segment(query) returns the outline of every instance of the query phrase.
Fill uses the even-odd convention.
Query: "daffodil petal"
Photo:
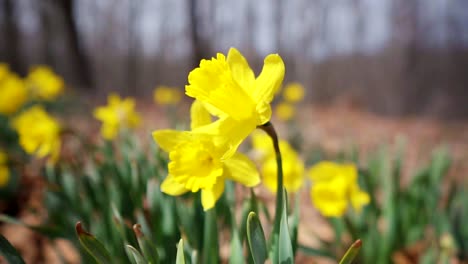
[[[205,211],[209,210],[215,206],[216,202],[220,197],[224,190],[224,180],[222,179],[218,179],[218,180],[212,189],[203,189],[201,195],[201,199],[202,205]]]
[[[255,81],[255,87],[253,91],[253,97],[256,102],[264,102],[268,103],[272,101],[273,97],[278,89],[279,89],[283,80],[285,72],[285,68],[282,58],[277,54],[271,54],[266,57],[264,61],[264,65],[262,71]]]
[[[317,183],[312,186],[310,194],[312,201],[314,205],[324,216],[331,217],[337,217],[342,216],[345,212],[347,208],[346,189],[343,182],[338,182],[335,184],[321,183]]]
[[[160,148],[167,152],[171,152],[177,145],[179,142],[183,141],[190,140],[191,136],[188,132],[172,130],[160,130],[153,132],[153,139],[156,141]]]
[[[192,130],[198,127],[199,127],[210,124],[211,122],[211,117],[209,113],[205,107],[200,101],[196,100],[192,103],[191,108],[191,128]]]
[[[188,77],[189,85],[186,86],[186,94],[189,96],[211,105],[220,111],[228,115],[237,120],[242,120],[251,117],[255,110],[255,104],[250,96],[233,78],[231,71],[224,55],[219,53],[216,58],[209,60],[202,60],[199,67],[190,72]]]
[[[235,153],[231,158],[227,159],[224,163],[226,168],[225,172],[226,177],[232,180],[240,183],[248,187],[253,187],[260,183],[260,177],[255,165],[248,157],[244,155],[239,153]]]
[[[193,130],[194,133],[200,133],[215,136],[213,139],[214,143],[221,148],[224,148],[226,151],[222,158],[226,159],[231,156],[236,152],[238,147],[245,138],[255,129],[256,125],[255,120],[236,121],[230,117],[226,117],[226,118],[218,120],[210,124],[205,126],[199,127]],[[215,135],[223,135],[221,136],[217,136]]]
[[[229,65],[233,77],[246,92],[250,93],[255,81],[255,76],[249,65],[247,61],[237,49],[231,48],[228,53],[227,57],[227,61]]]
[[[360,212],[363,206],[367,205],[370,201],[370,197],[369,194],[359,189],[360,188],[356,186],[354,190],[351,193],[351,204],[354,210],[355,210],[358,212]]]
[[[165,193],[170,195],[175,196],[181,195],[189,191],[189,190],[185,188],[183,184],[179,183],[175,180],[173,176],[169,175],[168,175],[165,180],[161,183],[161,191]]]

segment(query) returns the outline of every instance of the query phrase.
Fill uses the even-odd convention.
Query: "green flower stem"
[[[219,263],[218,252],[219,252],[218,247],[218,233],[216,219],[216,208],[213,208],[205,212],[204,226],[203,247],[203,263]]]
[[[266,132],[271,138],[273,142],[273,146],[275,151],[277,166],[277,186],[276,201],[276,205],[274,225],[274,233],[279,232],[279,228],[281,219],[282,210],[283,206],[282,205],[284,197],[283,196],[283,174],[282,161],[278,137],[273,125],[269,121],[263,125],[259,126],[259,128]]]

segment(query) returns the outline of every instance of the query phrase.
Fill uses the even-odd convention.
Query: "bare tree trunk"
[[[199,23],[197,11],[198,7],[197,6],[197,0],[188,0],[189,2],[188,8],[190,21],[190,31],[193,50],[193,67],[198,67],[200,60],[206,57],[205,51],[206,51],[208,43],[206,43],[202,40],[200,32],[201,23]]]
[[[139,4],[139,0],[129,0],[128,21],[128,46],[127,77],[127,84],[124,88],[127,92],[128,95],[130,91],[137,95],[136,90],[137,88],[138,58],[138,54],[137,50],[138,44],[138,36],[136,32],[137,27],[136,22],[137,17],[139,11],[137,7]]]
[[[5,16],[5,36],[7,37],[7,41],[5,42],[6,48],[6,56],[5,60],[9,63],[10,67],[13,71],[22,75],[26,74],[26,69],[22,59],[22,56],[19,44],[20,44],[20,37],[16,21],[15,20],[15,5],[13,0],[3,0],[3,8]]]
[[[55,0],[56,5],[59,7],[64,16],[64,26],[69,44],[70,51],[70,55],[75,65],[75,71],[77,78],[77,84],[83,87],[88,88],[93,88],[93,83],[88,60],[84,51],[80,44],[80,40],[78,34],[77,26],[74,17],[74,0]]]

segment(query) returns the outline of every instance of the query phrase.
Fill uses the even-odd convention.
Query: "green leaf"
[[[351,264],[359,252],[362,245],[362,241],[358,239],[359,240],[355,241],[347,251],[339,263],[340,264]]]
[[[239,237],[238,231],[233,229],[232,233],[231,246],[231,251],[229,259],[229,263],[232,264],[244,264],[242,243]]]
[[[177,249],[176,264],[185,264],[185,260],[184,247],[183,239],[180,239],[179,243],[178,244]]]
[[[268,256],[267,246],[263,229],[259,220],[257,216],[254,212],[250,212],[247,219],[247,237],[250,250],[253,259],[255,264],[263,264],[266,260]]]
[[[32,230],[48,237],[53,238],[59,237],[63,234],[62,233],[60,229],[55,227],[45,226],[30,225],[20,221],[14,218],[7,215],[0,214],[0,222],[3,222],[23,226]]]
[[[319,249],[313,248],[298,244],[298,250],[299,250],[305,254],[311,256],[315,256],[326,257],[330,259],[335,259],[334,255],[328,251],[324,249]]]
[[[154,264],[159,263],[159,256],[155,245],[143,234],[141,230],[141,225],[137,224],[133,226],[133,229],[138,241],[138,243],[145,258],[148,262]]]
[[[6,259],[8,263],[13,264],[22,264],[26,263],[24,261],[17,251],[9,242],[4,236],[0,234],[0,254]]]
[[[279,263],[284,264],[294,264],[294,256],[289,229],[287,211],[285,198],[283,201],[283,206],[280,225],[279,235],[279,239],[278,244],[279,242],[278,251]],[[283,197],[287,197],[285,190]]]
[[[126,245],[125,248],[128,253],[130,253],[129,256],[133,257],[134,262],[137,264],[144,264],[148,263],[145,259],[137,249],[130,245]]]
[[[110,255],[101,242],[100,242],[91,234],[85,231],[82,226],[81,222],[78,222],[75,227],[77,235],[81,244],[86,250],[97,262],[97,263],[102,264],[112,263]]]

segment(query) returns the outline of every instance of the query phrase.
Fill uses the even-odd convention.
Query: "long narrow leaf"
[[[340,264],[351,264],[359,252],[362,246],[362,241],[358,239],[359,240],[355,241],[347,251],[339,263]]]
[[[184,246],[183,239],[180,239],[179,243],[178,244],[177,249],[176,264],[185,264]]]
[[[284,264],[294,264],[294,257],[293,248],[291,242],[291,238],[289,230],[288,221],[287,211],[286,204],[286,198],[283,202],[283,206],[280,225],[278,246],[278,251],[279,263]],[[287,197],[285,190],[283,197]]]
[[[112,263],[111,258],[109,253],[105,248],[102,243],[97,240],[93,235],[85,231],[82,226],[81,222],[78,222],[75,227],[77,235],[81,244],[92,257],[94,257],[97,262],[97,263],[102,264]]]
[[[247,236],[249,248],[252,255],[252,258],[255,264],[263,264],[268,257],[267,246],[263,229],[259,220],[257,216],[254,212],[250,212],[247,219]]]
[[[6,259],[8,263],[13,264],[22,264],[26,263],[24,261],[17,251],[10,243],[5,237],[0,234],[0,254]]]

